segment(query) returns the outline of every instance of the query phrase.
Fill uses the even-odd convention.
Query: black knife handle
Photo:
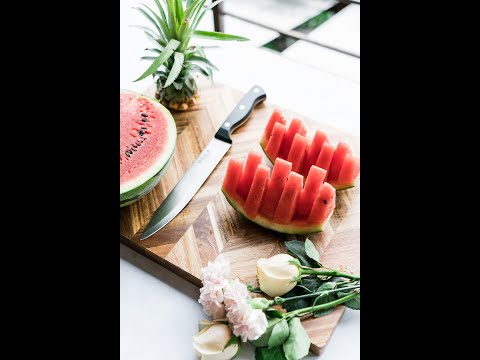
[[[232,143],[231,137],[231,133],[246,122],[256,105],[266,99],[266,93],[260,86],[256,85],[248,92],[244,96],[227,118],[222,124],[222,125],[215,135],[215,138],[225,142]]]

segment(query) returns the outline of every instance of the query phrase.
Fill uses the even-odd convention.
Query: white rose
[[[239,346],[238,341],[229,345],[226,349],[225,347],[232,337],[234,336],[230,327],[222,323],[217,323],[203,328],[197,335],[193,337],[193,346],[202,360],[228,360],[233,358],[239,350]]]
[[[297,266],[289,263],[290,260],[294,260],[294,258],[287,254],[278,254],[268,259],[262,258],[257,261],[257,275],[260,289],[267,294],[272,297],[284,295],[296,286],[296,282],[290,282],[294,279],[299,276],[299,271]]]

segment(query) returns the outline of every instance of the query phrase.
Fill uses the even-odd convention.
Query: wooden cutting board
[[[144,241],[138,240],[145,226],[153,213],[214,135],[216,131],[241,98],[243,93],[223,85],[202,81],[200,85],[200,99],[196,106],[187,112],[178,112],[173,114],[177,124],[178,138],[173,160],[161,181],[150,194],[133,204],[120,210],[120,238],[121,242],[174,272],[197,286],[201,286],[201,268],[221,253],[230,260],[232,275],[245,283],[255,282],[257,259],[285,252],[284,241],[294,239],[305,240],[303,236],[282,235],[262,228],[237,213],[228,203],[221,192],[221,186],[230,158],[246,159],[249,150],[263,153],[258,142],[274,106],[267,101],[257,106],[247,123],[232,134],[233,145],[199,191],[182,212],[164,228]],[[309,236],[321,254],[321,261],[325,266],[359,273],[360,213],[359,185],[352,189],[337,192],[337,202],[335,211],[324,232]],[[317,354],[322,353],[345,310],[342,305],[329,315],[315,319],[304,319],[304,325],[312,341],[311,350]],[[297,117],[305,122],[309,128],[309,136],[316,127],[326,132],[334,143],[340,140],[348,141],[359,155],[359,138],[341,132],[321,123],[321,119],[309,119],[279,106],[287,120]],[[272,167],[264,155],[263,164]],[[150,89],[146,94],[153,96],[154,90]]]

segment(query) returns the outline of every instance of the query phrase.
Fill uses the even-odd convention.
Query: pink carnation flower
[[[224,290],[225,306],[227,313],[227,318],[231,325],[234,335],[241,337],[243,342],[250,340],[256,340],[266,331],[267,325],[267,320],[265,315],[262,310],[252,308],[248,302],[251,299],[248,293],[247,287],[237,279],[237,280],[229,282]]]
[[[213,263],[209,261],[207,266],[201,269],[203,276],[203,286],[200,290],[200,297],[198,301],[202,304],[204,313],[217,319],[223,317],[225,314],[225,308],[223,303],[224,299],[223,289],[226,287],[230,273],[229,262],[223,255],[219,255]]]

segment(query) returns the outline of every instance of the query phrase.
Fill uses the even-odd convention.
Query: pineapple
[[[179,110],[186,110],[195,104],[195,100],[198,96],[197,84],[194,75],[198,73],[212,79],[212,70],[219,70],[206,57],[204,50],[201,46],[189,44],[192,37],[226,41],[227,40],[244,41],[249,40],[244,37],[217,32],[201,31],[196,29],[206,12],[224,0],[213,1],[209,6],[205,6],[206,0],[187,0],[184,5],[183,0],[162,0],[161,4],[159,0],[154,0],[158,11],[156,12],[146,5],[136,8],[154,27],[136,26],[144,31],[146,36],[156,45],[155,47],[145,49],[156,56],[145,56],[141,59],[153,61],[149,68],[135,81],[141,80],[152,75],[157,87],[156,96],[163,104],[172,109]]]

